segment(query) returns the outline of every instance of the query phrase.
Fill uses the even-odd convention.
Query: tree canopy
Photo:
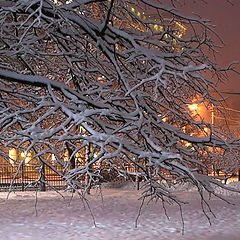
[[[109,174],[113,173],[124,178],[131,176],[141,177],[146,182],[144,196],[156,197],[162,199],[171,199],[180,202],[164,185],[169,182],[189,181],[197,187],[203,199],[202,189],[214,194],[211,184],[222,185],[216,178],[207,174],[213,163],[211,156],[216,152],[220,153],[238,147],[238,141],[229,137],[211,124],[210,120],[205,118],[190,108],[192,104],[203,104],[208,111],[222,105],[223,100],[216,87],[218,81],[224,81],[226,70],[232,70],[232,65],[222,69],[214,60],[214,55],[218,45],[212,40],[217,37],[210,23],[198,17],[183,16],[171,0],[166,6],[155,0],[84,0],[78,1],[16,0],[0,2],[0,145],[0,156],[9,162],[8,149],[13,148],[32,153],[31,161],[40,161],[50,167],[65,179],[71,188],[87,190],[91,184],[100,182]],[[80,156],[86,159],[85,164],[68,169],[63,157],[67,148],[70,161]],[[88,177],[88,184],[76,184],[83,177]],[[58,171],[56,164],[66,167],[65,173]]]

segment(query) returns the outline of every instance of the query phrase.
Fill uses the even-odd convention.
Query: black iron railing
[[[13,165],[6,163],[0,163],[0,191],[4,191],[9,190],[10,187],[13,190],[20,190],[22,191],[34,189],[38,189],[44,191],[50,188],[62,188],[66,187],[66,182],[56,173],[52,170],[46,165],[41,166],[40,164],[27,164]],[[62,166],[57,166],[55,167],[60,173],[64,170]],[[42,179],[41,183],[35,181],[41,177],[40,171],[42,171]]]

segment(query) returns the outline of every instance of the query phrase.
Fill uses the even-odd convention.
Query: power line
[[[221,93],[233,95],[240,95],[240,92],[221,92]]]
[[[237,112],[239,112],[240,114],[240,110],[233,109],[231,108],[223,107],[217,106],[220,108],[232,111]]]
[[[215,119],[226,120],[228,123],[228,121],[238,123],[240,123],[240,121],[233,120],[231,119],[227,119],[223,117],[214,116]]]

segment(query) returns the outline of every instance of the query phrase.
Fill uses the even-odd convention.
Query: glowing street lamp
[[[189,109],[192,111],[196,111],[198,109],[198,105],[196,104],[190,104],[192,105],[188,105]]]

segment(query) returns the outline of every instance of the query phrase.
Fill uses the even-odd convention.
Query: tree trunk
[[[41,176],[40,187],[40,191],[46,191],[45,176],[45,165],[42,161],[41,164],[42,165],[41,168],[41,174],[40,172]]]
[[[75,169],[75,156],[73,154],[74,151],[73,150],[70,146],[68,142],[66,142],[66,146],[68,151],[68,155],[70,164],[70,170]],[[75,192],[75,188],[76,186],[74,182],[76,179],[76,178],[75,176],[72,180],[73,190],[73,192]]]

